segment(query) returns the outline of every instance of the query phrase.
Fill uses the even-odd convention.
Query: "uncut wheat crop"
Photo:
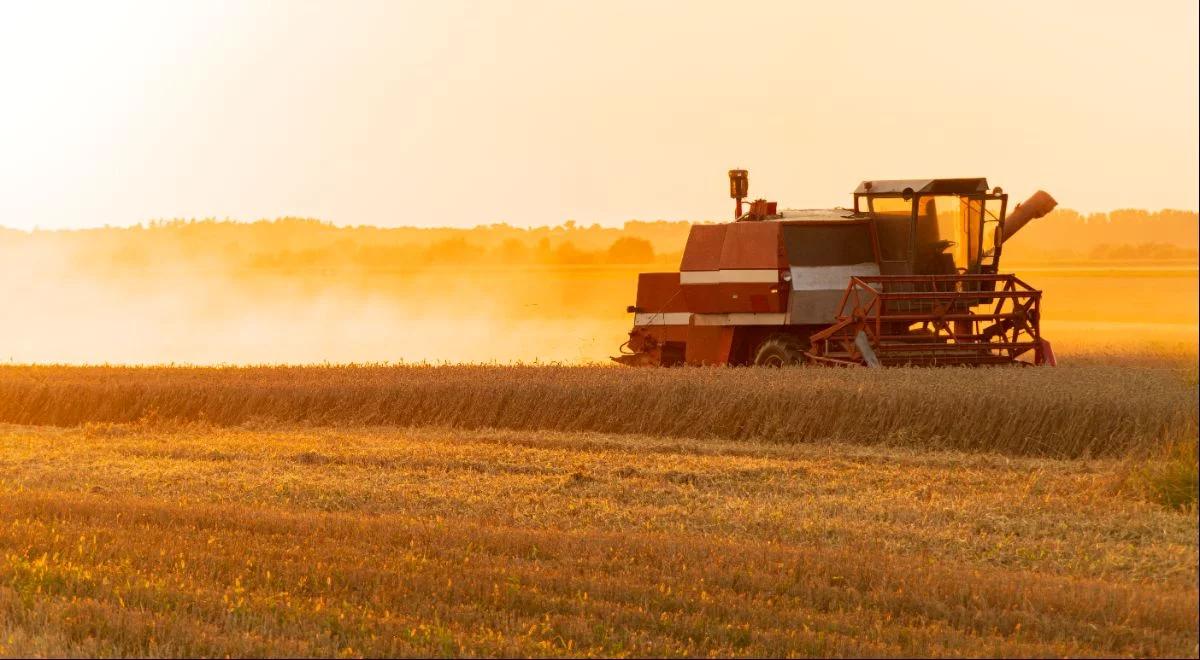
[[[1170,368],[1139,368],[1092,365],[1069,368],[826,369],[806,368],[779,370],[715,368],[647,369],[547,366],[369,366],[180,368],[14,366],[0,368],[0,422],[66,426],[88,423],[124,423],[146,418],[227,426],[257,423],[319,426],[425,426],[631,433],[660,436],[801,443],[827,442],[966,450],[1053,457],[1116,456],[1148,450],[1197,435],[1196,369],[1179,363]]]

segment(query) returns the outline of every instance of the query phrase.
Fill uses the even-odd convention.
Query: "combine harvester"
[[[754,199],[744,212],[749,180],[746,170],[729,171],[731,197],[736,201],[733,223],[692,226],[678,272],[639,274],[633,329],[615,361],[637,367],[711,364],[782,366],[802,363],[879,366],[904,365],[1055,364],[1050,344],[1040,336],[1040,293],[1012,274],[998,274],[1002,246],[1030,221],[1048,214],[1057,202],[1041,190],[1006,215],[1008,196],[982,178],[863,181],[854,192],[853,209],[778,210],[777,203]]]

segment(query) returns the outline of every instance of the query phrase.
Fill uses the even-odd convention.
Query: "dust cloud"
[[[482,233],[404,241],[374,228],[339,229],[324,225],[266,226],[217,223],[165,227],[29,233],[0,231],[0,285],[4,314],[0,329],[0,360],[16,363],[121,364],[307,364],[361,362],[510,362],[607,363],[625,338],[631,320],[624,307],[633,303],[638,272],[675,270],[686,225],[651,227],[629,241],[629,231],[590,228],[490,229]],[[1085,349],[1160,346],[1196,351],[1198,289],[1195,261],[1164,264],[1019,265],[1008,269],[1044,291],[1044,330],[1060,356]]]
[[[13,362],[214,364],[360,362],[606,362],[624,339],[630,320],[624,309],[634,302],[637,271],[675,269],[688,223],[630,221],[620,228],[564,224],[551,227],[520,228],[497,223],[468,229],[341,227],[310,219],[285,218],[249,223],[210,220],[153,222],[147,226],[23,232],[0,228],[0,293],[5,299],[5,321],[0,327],[0,358]]]
[[[385,277],[376,282],[350,283],[307,277],[297,282],[275,278],[249,283],[218,273],[157,273],[148,281],[88,277],[75,272],[26,278],[11,263],[5,264],[0,293],[5,298],[6,320],[0,328],[0,356],[12,362],[60,363],[199,364],[393,362],[557,362],[582,363],[603,360],[622,342],[628,319],[616,305],[608,318],[574,314],[555,314],[553,307],[571,288],[563,274],[525,273],[507,276],[502,285],[485,273],[425,273],[398,292]],[[496,296],[496,287],[517,287],[525,299],[545,299],[542,303],[521,303],[508,292]]]

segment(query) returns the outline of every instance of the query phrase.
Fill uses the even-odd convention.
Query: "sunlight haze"
[[[137,224],[158,218],[315,217],[342,225],[469,226],[499,222],[528,226],[563,222],[617,224],[630,219],[723,219],[730,213],[724,172],[734,166],[751,169],[751,192],[796,208],[845,204],[860,179],[982,175],[1021,198],[1036,188],[1051,190],[1064,206],[1081,210],[1197,208],[1197,19],[1195,3],[921,3],[915,7],[883,3],[471,3],[6,3],[0,11],[0,145],[0,226],[28,229]]]

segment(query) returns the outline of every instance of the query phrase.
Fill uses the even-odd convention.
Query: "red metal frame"
[[[1006,364],[1032,353],[1034,365],[1046,361],[1040,330],[1040,292],[1013,275],[963,274],[956,275],[852,276],[833,325],[812,335],[809,357],[817,363],[855,365],[866,364],[891,365]],[[866,340],[866,347],[861,345],[860,332]]]
[[[773,202],[754,200],[745,216],[742,205],[748,191],[748,171],[730,170],[730,195],[736,200],[733,224],[693,226],[682,256],[680,272],[668,299],[649,278],[639,279],[638,304],[629,310],[635,313],[687,313],[690,323],[637,323],[615,360],[624,364],[721,364],[746,362],[748,342],[760,342],[779,332],[812,340],[807,355],[814,363],[853,365],[1054,364],[1053,350],[1040,334],[1040,292],[1014,276],[997,274],[1003,242],[1028,221],[1046,215],[1057,203],[1042,190],[1017,206],[1012,217],[1007,213],[1008,197],[999,188],[989,189],[985,178],[863,181],[854,192],[854,213],[851,217],[785,220]],[[829,327],[829,316],[811,310],[829,305],[841,289],[840,281],[820,288],[821,297],[794,301],[786,243],[780,236],[787,225],[827,225],[833,222],[868,225],[874,259],[883,275],[851,277]],[[952,195],[979,205],[979,222],[967,225],[968,264],[955,264],[961,274],[908,275],[914,271],[954,272],[947,264],[918,264],[918,209],[922,197]],[[908,202],[907,251],[903,259],[883,259],[874,199],[895,198]],[[771,319],[727,318],[718,326],[695,314],[771,314]],[[774,246],[777,279],[731,275],[737,271],[770,271],[768,254]],[[772,236],[758,235],[761,222],[743,222],[772,220]],[[993,220],[991,248],[985,252],[983,233],[989,226]],[[988,206],[998,201],[998,215]],[[1020,218],[1009,232],[1007,223]]]

